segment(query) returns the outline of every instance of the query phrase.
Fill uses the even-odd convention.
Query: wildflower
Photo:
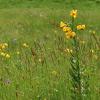
[[[91,32],[94,34],[97,32],[93,31]]]
[[[5,49],[7,47],[4,45],[2,45],[2,49]]]
[[[73,10],[70,12],[70,16],[74,18],[74,20],[77,16],[77,10]]]
[[[63,51],[70,53],[70,49],[67,48]]]
[[[62,28],[68,25],[66,24],[65,23],[61,21],[60,24],[61,29]]]
[[[23,43],[23,47],[24,47],[28,48],[29,46],[25,43]]]
[[[84,25],[77,25],[77,30],[84,30],[86,26]]]
[[[8,54],[5,55],[6,58],[10,58],[10,55]]]
[[[71,53],[74,51],[71,49],[70,52]]]
[[[39,58],[39,62],[42,62],[42,60],[43,59]]]
[[[21,53],[18,51],[15,53],[18,55]]]
[[[6,43],[2,43],[1,42],[0,47],[1,50],[6,48],[7,46],[8,48],[8,44]]]
[[[3,52],[0,53],[1,56],[5,56],[6,54]]]
[[[89,33],[95,34],[97,32],[94,30],[89,30]]]
[[[69,27],[63,27],[63,31],[66,32],[71,31],[71,28]]]
[[[1,44],[0,45],[0,49],[5,49],[7,47],[5,45]]]
[[[65,34],[67,39],[72,38],[74,38],[76,35],[76,33],[72,31],[70,31]]]
[[[8,47],[8,44],[6,43],[4,43],[4,46]]]
[[[89,51],[92,53],[96,52],[92,49]]]
[[[64,51],[68,53],[72,53],[74,51],[72,49],[66,48]]]
[[[54,91],[56,92],[60,91],[58,89],[54,88]]]

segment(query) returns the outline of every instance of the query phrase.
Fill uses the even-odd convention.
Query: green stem
[[[76,38],[75,36],[74,41],[75,53],[74,57],[75,55],[76,64],[75,65],[77,70],[76,74],[77,73],[78,82],[76,83],[78,83],[76,87],[78,90],[78,92],[79,100],[82,100],[81,89],[81,79],[80,70],[79,57],[79,44],[77,39]]]

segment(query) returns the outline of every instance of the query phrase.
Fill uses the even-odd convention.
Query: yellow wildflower
[[[29,46],[25,43],[23,43],[23,47],[24,47],[28,48]]]
[[[62,28],[68,25],[66,24],[65,23],[61,21],[60,24],[61,29]]]
[[[40,64],[42,61],[42,59],[40,57],[39,60]]]
[[[8,47],[8,44],[6,43],[3,44],[7,47]]]
[[[77,25],[77,30],[84,30],[86,26],[84,25]]]
[[[96,52],[92,49],[89,51],[92,53]]]
[[[70,16],[74,18],[74,20],[77,16],[77,10],[73,10],[70,12]]]
[[[7,46],[8,48],[8,44],[6,43],[2,43],[1,42],[0,47],[1,50],[6,48]]]
[[[1,44],[0,45],[0,49],[5,49],[7,47],[5,45]]]
[[[91,33],[95,34],[97,32],[94,31]]]
[[[18,51],[15,53],[18,55],[21,53]]]
[[[10,58],[10,55],[8,54],[5,55],[6,58]]]
[[[72,53],[74,51],[72,49],[66,48],[64,51],[68,53]]]
[[[73,50],[71,48],[70,53],[73,53]]]
[[[1,56],[5,56],[6,54],[3,52],[0,53]]]
[[[69,27],[63,27],[63,31],[66,32],[71,31],[71,28]]]
[[[70,49],[66,48],[65,51],[66,52],[70,53]]]
[[[70,31],[65,34],[67,39],[72,38],[74,38],[76,35],[76,33],[72,31]]]
[[[4,45],[2,45],[2,49],[5,49],[7,47]]]

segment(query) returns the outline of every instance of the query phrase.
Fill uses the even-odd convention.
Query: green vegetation
[[[69,51],[73,51],[74,49],[72,40],[66,40],[65,36],[59,27],[60,20],[61,21],[67,22],[72,20],[69,16],[69,12],[74,8],[78,10],[78,17],[75,22],[81,24],[86,24],[86,31],[78,33],[80,41],[79,49],[80,47],[79,56],[80,64],[84,73],[82,77],[84,80],[83,84],[85,88],[83,98],[78,100],[100,100],[100,34],[99,36],[100,28],[100,15],[99,11],[100,7],[100,0],[42,0],[0,0],[0,91],[1,89],[0,96],[0,100],[76,100],[71,98],[72,94],[71,91],[72,87],[71,83],[70,68],[75,69],[70,66],[71,55]],[[78,81],[74,79],[74,84]],[[5,45],[2,50],[2,45]],[[71,76],[74,77],[75,74]],[[95,34],[94,29],[96,32]],[[77,75],[77,69],[76,72]]]

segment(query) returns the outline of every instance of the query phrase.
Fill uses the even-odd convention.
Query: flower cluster
[[[80,24],[74,27],[74,29],[74,31],[72,27],[73,23],[73,21],[71,25],[67,24],[62,21],[60,23],[60,29],[61,27],[64,33],[65,31],[65,35],[67,39],[74,38],[76,35],[76,31],[75,30],[83,30],[87,27],[83,24]],[[70,13],[70,16],[73,18],[71,19],[75,19],[77,16],[77,10],[72,10]],[[75,27],[76,27],[76,28],[75,29]]]
[[[8,58],[7,59],[12,57],[10,53],[8,53],[9,47],[8,43],[0,43],[0,56],[4,58]],[[20,45],[24,48],[29,48],[29,45],[26,43],[24,43]],[[17,49],[15,54],[17,55],[20,55],[21,52],[18,50]]]
[[[8,44],[6,43],[0,43],[0,51],[8,47]]]
[[[86,26],[84,25],[77,25],[77,30],[84,30]]]
[[[10,54],[4,52],[0,52],[0,55],[6,58],[10,58],[11,57]]]
[[[1,56],[6,58],[10,58],[10,54],[4,52],[5,49],[8,48],[8,44],[6,43],[0,43],[0,54]]]
[[[73,30],[72,32],[71,26],[70,28],[68,25],[61,21],[60,24],[60,26],[65,33],[65,35],[67,39],[72,38],[73,38],[77,35],[76,34]]]

